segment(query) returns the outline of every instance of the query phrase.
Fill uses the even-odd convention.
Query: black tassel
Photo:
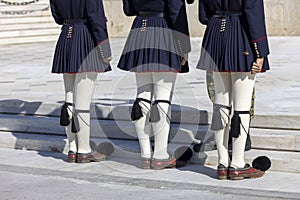
[[[79,124],[78,115],[77,117],[78,113],[76,112],[74,113],[73,114],[72,119],[72,123],[71,132],[74,133],[78,133],[80,129]]]
[[[158,104],[156,103],[155,103],[151,106],[150,117],[150,122],[158,122],[160,120],[160,116],[158,108]]]
[[[178,160],[183,162],[187,162],[191,159],[193,155],[193,151],[190,147],[186,146],[183,146],[179,147],[179,148],[175,150],[174,155],[174,157]]]
[[[221,105],[215,104],[213,106],[213,113],[211,125],[211,130],[219,130],[223,129],[225,125],[224,124],[222,120],[221,109]]]
[[[247,136],[245,148],[245,151],[247,151],[251,150],[252,146],[252,141],[251,140],[250,133],[248,133]]]
[[[234,114],[231,120],[231,124],[230,133],[233,138],[238,138],[240,134],[240,130],[241,120],[239,115],[238,114]]]
[[[142,117],[143,117],[142,109],[140,105],[139,104],[140,100],[138,99],[136,99],[133,105],[131,113],[131,120],[134,121],[140,119]]]
[[[70,117],[68,111],[68,104],[66,103],[62,106],[61,110],[60,121],[60,125],[63,126],[68,126],[70,123]]]

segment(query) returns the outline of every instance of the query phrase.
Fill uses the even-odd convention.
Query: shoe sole
[[[232,180],[243,180],[245,178],[259,178],[263,176],[264,175],[264,171],[263,173],[249,174],[233,175],[229,175],[229,179]]]
[[[94,158],[90,159],[77,159],[77,163],[85,163],[94,162],[98,162],[105,161],[105,158],[95,159],[97,158]]]
[[[151,168],[150,164],[142,164],[141,167],[143,169],[151,169]]]
[[[220,180],[224,180],[228,179],[228,176],[218,176],[219,181]]]
[[[68,158],[68,163],[76,163],[76,159]]]
[[[177,166],[175,165],[152,165],[151,168],[155,170],[169,169],[174,168]]]

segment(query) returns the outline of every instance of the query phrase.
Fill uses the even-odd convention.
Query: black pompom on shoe
[[[110,156],[114,151],[114,147],[112,143],[110,142],[102,142],[104,143],[100,143],[97,148],[97,150],[96,148],[97,152],[101,153],[107,156]]]
[[[268,157],[264,156],[260,156],[256,158],[255,158],[252,163],[252,166],[256,169],[263,171],[267,171],[271,166],[271,161]]]

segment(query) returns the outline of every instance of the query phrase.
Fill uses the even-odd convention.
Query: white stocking
[[[140,101],[139,104],[140,105],[142,109],[143,117],[142,117],[134,122],[137,134],[139,141],[141,152],[141,157],[146,158],[151,158],[151,144],[150,140],[151,126],[149,121],[149,117],[151,104],[148,103],[144,101]],[[151,101],[153,92],[152,75],[151,73],[136,73],[137,91],[137,97],[140,98],[146,99],[150,101]]]
[[[222,164],[226,167],[230,166],[229,165],[228,143],[229,137],[229,115],[230,111],[229,110],[224,108],[219,108],[221,109],[220,114],[221,112],[222,121],[224,125],[224,128],[220,130],[216,130],[215,133],[215,138],[217,147],[218,155],[218,164]],[[231,80],[230,73],[224,73],[214,72],[213,74],[213,78],[215,86],[215,102],[213,103],[225,106],[230,106],[231,104]]]
[[[65,102],[72,103],[73,105],[73,91],[75,79],[76,74],[65,74],[63,75],[65,90]],[[69,125],[65,127],[65,130],[67,135],[69,147],[69,151],[76,152],[77,152],[77,139],[76,134],[71,132],[71,122]],[[70,121],[72,117],[73,107],[74,106],[68,106],[68,113],[70,117]]]
[[[93,72],[89,72],[91,73],[80,73],[76,74],[76,77],[74,87],[74,99],[75,109],[78,113],[78,118],[80,130],[77,134],[78,146],[78,153],[89,153],[92,151],[90,147],[90,114],[89,109],[90,111],[90,105],[94,89],[95,82],[97,78],[97,73]]]
[[[167,147],[170,128],[171,113],[170,104],[162,102],[158,103],[158,107],[160,118],[159,122],[153,122],[153,129],[155,145],[153,158],[158,159],[166,159],[170,157],[167,151]],[[171,101],[176,78],[176,73],[168,72],[159,72],[157,73],[153,73],[154,93],[155,100],[166,100]]]
[[[233,106],[235,111],[249,111],[251,107],[251,103],[253,90],[255,82],[255,75],[248,73],[232,73],[232,85],[233,85],[232,89],[233,93]],[[241,122],[240,130],[241,130],[239,138],[233,138],[232,145],[232,156],[231,167],[237,168],[241,168],[245,166],[244,155],[244,151],[246,142],[247,134],[249,129],[250,121],[250,114],[240,114]]]

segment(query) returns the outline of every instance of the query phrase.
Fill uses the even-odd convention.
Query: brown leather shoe
[[[159,170],[167,168],[175,168],[176,166],[176,158],[175,158],[172,156],[171,156],[167,159],[154,159],[153,157],[151,164],[151,168],[157,170]]]
[[[218,179],[223,180],[227,179],[228,177],[228,167],[226,167],[222,164],[219,164],[217,168],[217,171]]]
[[[75,163],[77,159],[77,154],[75,152],[71,151],[69,151],[68,154],[68,162],[71,163]]]
[[[252,167],[248,164],[246,164],[244,168],[240,168],[236,169],[231,167],[229,169],[229,178],[232,180],[241,180],[245,178],[258,178],[263,176],[264,174],[264,172],[256,169]]]
[[[106,156],[105,155],[100,153],[96,151],[94,151],[90,153],[77,153],[77,163],[81,163],[96,162],[104,161],[106,158]]]
[[[149,158],[142,158],[141,161],[141,168],[144,169],[150,169],[151,167],[151,159]]]

